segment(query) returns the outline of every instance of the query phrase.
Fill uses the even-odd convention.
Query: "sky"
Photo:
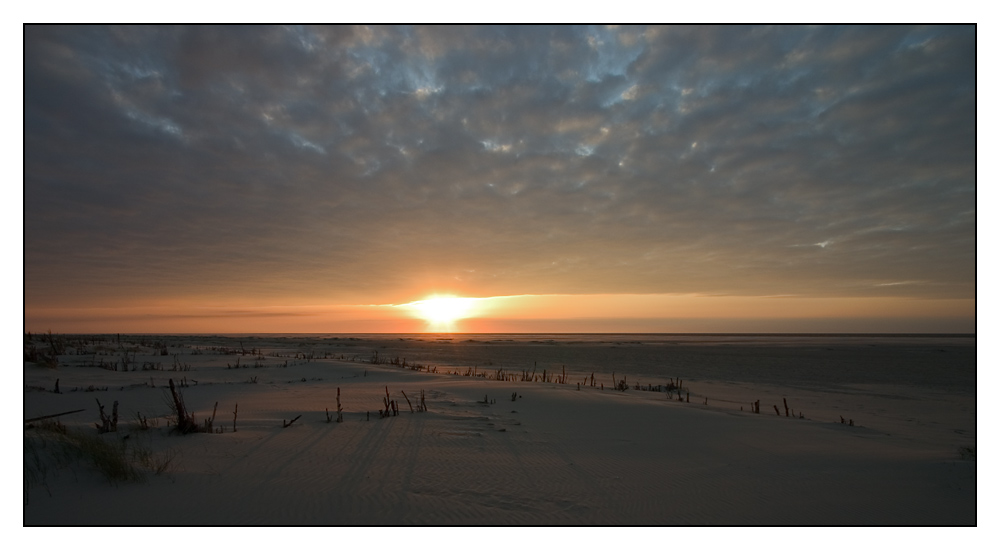
[[[66,332],[534,332],[974,332],[976,300],[976,28],[969,26],[680,26],[487,26],[24,27],[24,330]],[[411,305],[435,294],[477,298],[464,320],[435,324]]]

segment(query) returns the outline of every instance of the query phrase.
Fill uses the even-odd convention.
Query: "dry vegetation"
[[[149,474],[158,475],[167,472],[173,459],[173,455],[159,455],[154,453],[138,439],[128,435],[121,437],[114,433],[96,434],[71,430],[57,421],[44,421],[36,425],[29,425],[24,432],[24,496],[26,505],[31,491],[37,488],[43,488],[48,492],[48,483],[57,471],[82,463],[91,467],[111,483],[144,481]]]

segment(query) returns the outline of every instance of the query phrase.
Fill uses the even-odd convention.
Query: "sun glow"
[[[412,302],[405,305],[411,308],[417,316],[427,321],[433,330],[451,331],[455,321],[473,316],[476,304],[481,299],[450,296],[433,296],[426,299]]]

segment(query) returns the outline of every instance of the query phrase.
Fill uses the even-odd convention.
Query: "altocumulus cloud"
[[[385,303],[411,301],[420,284],[478,295],[566,293],[675,293],[972,298],[975,291],[975,27],[47,27],[25,27],[25,291],[28,306],[169,301],[178,297],[238,297],[246,303]]]

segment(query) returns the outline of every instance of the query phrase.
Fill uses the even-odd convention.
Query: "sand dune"
[[[845,394],[716,381],[691,382],[689,403],[663,393],[549,383],[492,380],[326,358],[298,359],[266,355],[283,351],[272,348],[261,358],[171,348],[176,357],[137,354],[136,361],[160,362],[168,370],[175,360],[191,370],[114,371],[86,366],[91,356],[63,356],[57,369],[25,362],[24,418],[82,408],[86,411],[60,418],[67,429],[96,433],[97,397],[108,410],[117,399],[121,416],[118,431],[100,437],[123,438],[173,459],[166,474],[149,476],[145,482],[111,484],[83,461],[49,471],[44,483],[25,488],[25,525],[314,525],[484,525],[787,525],[972,525],[976,524],[976,461],[960,456],[959,447],[975,441],[975,397],[937,403],[925,388],[910,389],[911,398],[874,398],[870,387],[853,407],[854,427],[836,422]],[[168,378],[189,383],[180,391],[199,423],[219,402],[215,426],[225,433],[172,434],[167,426],[169,409],[163,394]],[[772,407],[783,395],[806,412],[803,419],[775,415]],[[336,410],[336,388],[340,388],[345,422],[326,422],[326,409]],[[387,390],[399,406],[399,416],[378,417]],[[424,390],[429,411],[411,413],[401,390],[414,402]],[[159,420],[157,428],[134,430],[136,412]],[[761,415],[738,409],[754,399],[762,399]],[[237,432],[232,431],[233,410],[238,402]],[[866,415],[856,404],[882,410]],[[281,426],[298,414],[302,417],[286,429]],[[62,394],[51,392],[58,377]],[[710,395],[707,407],[698,395]]]

